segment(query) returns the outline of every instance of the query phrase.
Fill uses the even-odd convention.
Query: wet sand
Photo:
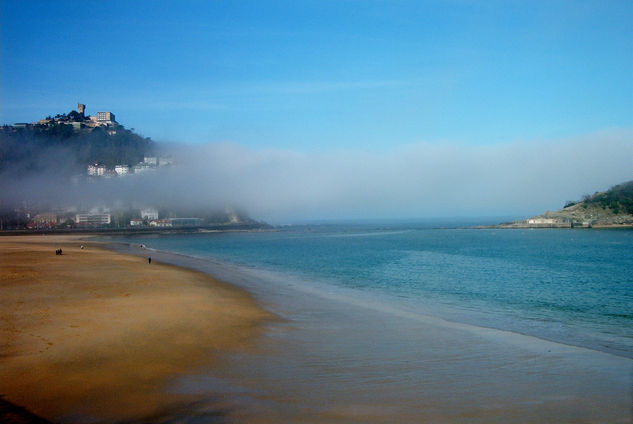
[[[433,423],[630,423],[632,418],[633,360],[604,352],[562,344],[516,333],[454,322],[392,306],[381,298],[363,296],[362,292],[341,290],[271,271],[238,267],[208,259],[155,251],[153,255],[163,261],[206,272],[246,289],[262,304],[283,319],[270,325],[258,344],[257,351],[231,355],[226,366],[179,378],[172,387],[173,392],[211,397],[220,390],[227,392],[227,402],[237,422],[260,423]],[[118,245],[122,252],[141,255],[146,252],[134,246]],[[196,406],[203,410],[209,406],[202,402]]]
[[[138,245],[112,244],[120,253],[78,248],[78,241],[36,237],[0,238],[2,346],[0,362],[0,391],[10,400],[55,421],[147,422],[352,423],[509,423],[630,423],[632,418],[633,360],[598,351],[556,343],[524,335],[458,323],[391,307],[381,300],[303,282],[278,273],[237,267],[207,259],[142,249]],[[240,290],[208,278],[207,273],[236,285]],[[273,320],[250,297],[281,318]],[[53,254],[56,247],[65,249],[62,258]],[[147,265],[148,254],[155,260]]]
[[[18,236],[0,238],[0,394],[7,400],[52,421],[71,422],[160,421],[174,410],[180,410],[200,400],[197,395],[169,393],[168,386],[175,377],[222,365],[223,355],[253,352],[256,340],[272,316],[261,308],[247,292],[216,280],[203,273],[153,262],[148,264],[147,258],[127,255],[98,248],[98,244],[81,241],[75,236]],[[223,415],[222,403],[218,401],[217,407],[206,413],[208,417]],[[64,249],[61,256],[54,254],[57,248]]]

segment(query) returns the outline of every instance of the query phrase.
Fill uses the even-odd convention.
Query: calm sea
[[[633,230],[589,230],[549,229],[526,230],[464,229],[436,229],[423,225],[364,225],[322,225],[287,227],[273,232],[215,233],[131,237],[118,240],[147,246],[151,248],[216,260],[270,275],[343,297],[362,299],[404,312],[436,316],[449,320],[526,334],[567,344],[587,347],[633,358]]]

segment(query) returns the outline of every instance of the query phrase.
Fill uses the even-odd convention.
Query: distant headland
[[[248,215],[212,198],[208,202],[197,201],[194,206],[171,201],[168,190],[161,196],[143,196],[147,188],[164,184],[165,178],[159,179],[160,173],[183,165],[174,162],[169,154],[161,151],[149,137],[144,137],[119,123],[112,111],[98,111],[94,116],[86,115],[86,105],[78,102],[77,109],[29,123],[18,123],[0,126],[0,175],[6,189],[0,190],[0,231],[119,231],[130,232],[237,229],[268,228],[265,224],[252,220]],[[99,190],[104,189],[110,193],[109,198],[101,197]]]
[[[478,228],[602,228],[633,227],[633,180],[612,187],[608,190],[603,192],[597,192],[592,195],[585,195],[581,201],[568,201],[562,209],[555,211],[548,211],[543,214],[523,220],[500,224],[495,226]]]

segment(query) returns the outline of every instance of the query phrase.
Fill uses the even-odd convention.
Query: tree
[[[67,116],[68,119],[72,121],[78,122],[82,122],[86,119],[81,114],[74,110],[72,110]]]

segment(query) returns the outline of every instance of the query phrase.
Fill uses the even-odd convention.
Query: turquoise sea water
[[[263,272],[272,271],[277,279],[288,278],[319,289],[369,299],[404,311],[438,316],[450,320],[527,334],[559,342],[601,350],[633,358],[633,230],[589,230],[549,229],[530,230],[434,229],[419,225],[366,225],[332,225],[289,227],[273,232],[215,233],[117,238],[130,243],[144,244],[150,248],[217,260]]]

